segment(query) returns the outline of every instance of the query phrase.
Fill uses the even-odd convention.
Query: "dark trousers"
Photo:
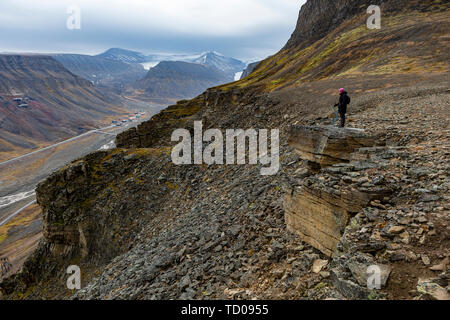
[[[341,120],[341,123],[340,127],[344,127],[345,125],[346,117],[346,113],[342,112],[339,112]]]

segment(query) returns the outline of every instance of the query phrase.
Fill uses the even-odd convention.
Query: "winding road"
[[[114,146],[115,135],[129,128],[138,124],[137,122],[130,122],[123,126],[117,126],[113,125],[91,130],[85,133],[23,155],[1,162],[0,163],[0,227],[24,210],[36,202],[34,191],[36,185],[50,174],[70,162],[94,151],[107,149]],[[147,117],[140,119],[139,122],[144,121]]]
[[[0,162],[0,166],[25,158],[43,151],[51,149],[63,144],[76,140],[93,133],[100,133],[107,134],[115,136],[115,134],[108,133],[102,131],[112,128],[116,126],[109,126],[104,128],[96,129],[92,130],[82,134],[63,141],[57,143],[40,149],[20,156],[15,158],[13,158],[3,162]]]

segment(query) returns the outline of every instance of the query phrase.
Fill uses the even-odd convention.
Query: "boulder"
[[[325,268],[328,264],[328,260],[316,259],[313,264],[312,269],[313,272],[316,273],[316,274],[321,272],[323,268]]]
[[[450,300],[450,295],[446,289],[442,287],[439,283],[439,279],[429,279],[419,278],[417,286],[417,291],[421,294],[426,298],[433,300]]]

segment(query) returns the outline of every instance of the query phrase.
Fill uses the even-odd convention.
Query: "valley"
[[[0,157],[1,161],[82,133],[101,125],[109,124],[112,119],[119,117],[128,113],[119,96],[105,93],[96,88],[91,82],[73,74],[51,57],[40,55],[0,55]]]
[[[20,155],[82,133],[92,129],[99,125],[107,125],[113,120],[126,115],[132,102],[136,104],[168,105],[182,99],[193,98],[208,88],[233,81],[236,73],[243,70],[245,66],[244,62],[212,52],[195,55],[146,55],[133,51],[115,48],[98,55],[64,54],[43,55],[37,54],[0,54],[0,161]],[[155,65],[147,71],[143,65],[150,61]]]
[[[42,237],[42,216],[40,207],[36,203],[35,188],[42,180],[72,161],[98,150],[107,150],[115,146],[114,141],[117,134],[148,119],[169,104],[181,99],[194,97],[209,87],[232,81],[235,73],[246,66],[241,62],[212,53],[188,56],[148,56],[133,51],[115,48],[95,56],[76,54],[56,54],[49,56],[31,54],[11,55],[0,55],[0,152],[0,256],[7,256],[12,266],[10,273],[16,273]],[[148,72],[143,65],[156,59],[175,60],[168,62],[152,62],[157,66]],[[164,69],[165,65],[182,66],[176,70]],[[142,94],[136,94],[135,88],[142,88]],[[175,59],[189,60],[181,63]]]

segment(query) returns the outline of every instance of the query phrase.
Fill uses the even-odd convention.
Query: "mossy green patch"
[[[320,290],[327,287],[329,285],[325,282],[320,282],[320,283],[316,285],[315,289],[318,290]]]
[[[196,104],[189,103],[182,105],[178,105],[172,106],[162,111],[162,113],[170,114],[176,117],[184,117],[191,116],[195,114],[201,110],[202,108],[200,104]]]

